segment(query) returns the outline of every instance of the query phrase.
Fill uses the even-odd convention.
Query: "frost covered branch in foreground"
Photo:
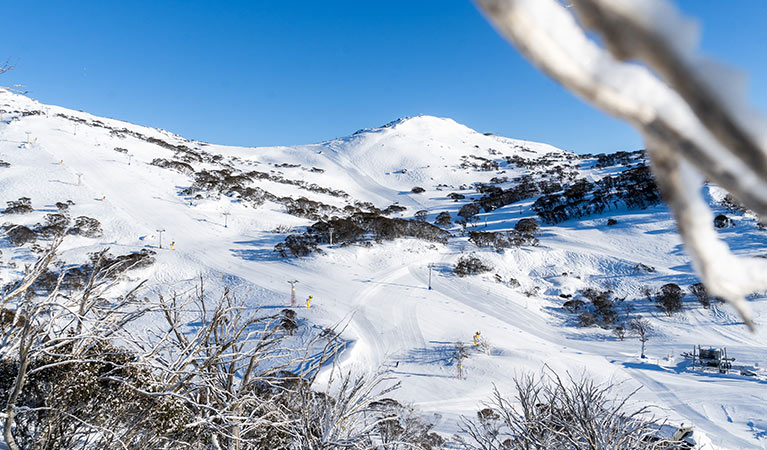
[[[713,225],[713,215],[700,193],[704,177],[726,189],[746,207],[752,210],[762,219],[767,218],[767,128],[761,118],[740,100],[737,92],[725,92],[721,87],[739,84],[727,70],[702,60],[696,52],[697,28],[692,22],[679,16],[673,6],[663,0],[572,0],[567,7],[555,0],[475,0],[495,27],[533,63],[570,90],[599,108],[630,123],[643,135],[661,193],[674,214],[679,231],[696,270],[709,291],[734,306],[750,329],[755,329],[745,296],[767,289],[767,259],[736,257],[716,235]],[[589,38],[579,22],[602,37],[606,50]],[[635,60],[645,64],[630,63],[625,60]]]
[[[461,430],[465,438],[457,436],[459,447],[468,450],[599,449],[646,450],[658,450],[678,447],[679,442],[672,442],[663,437],[660,432],[664,423],[653,416],[653,407],[632,404],[636,390],[625,395],[617,395],[613,393],[619,386],[614,383],[598,383],[587,377],[560,376],[547,367],[539,376],[531,373],[514,376],[513,381],[512,397],[507,397],[494,387],[492,400],[473,418],[462,417]]]

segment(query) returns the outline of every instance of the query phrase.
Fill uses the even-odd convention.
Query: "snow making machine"
[[[699,368],[700,370],[715,369],[721,373],[725,374],[732,369],[732,363],[736,358],[728,358],[726,347],[718,348],[711,347],[707,348],[703,348],[699,345],[693,347],[693,353],[688,355],[692,360],[692,368],[694,369]]]

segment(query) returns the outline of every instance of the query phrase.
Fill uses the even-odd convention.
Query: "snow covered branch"
[[[653,407],[646,405],[636,405],[633,401],[636,390],[625,395],[614,395],[619,386],[615,383],[598,383],[592,379],[584,377],[574,377],[569,373],[563,377],[548,368],[541,375],[531,374],[518,375],[513,380],[512,397],[507,397],[495,387],[492,400],[473,418],[462,417],[461,429],[467,439],[458,437],[459,446],[467,450],[480,450],[585,448],[647,450],[658,450],[673,447],[675,443],[670,442],[659,434],[662,423],[653,416]]]
[[[747,326],[753,330],[754,325],[745,299],[747,295],[767,289],[767,259],[736,257],[716,235],[711,212],[699,193],[704,177],[726,189],[745,206],[763,218],[767,218],[767,126],[735,93],[722,91],[721,86],[735,85],[729,72],[702,59],[696,51],[697,27],[663,0],[573,0],[569,9],[555,0],[475,0],[495,27],[534,64],[573,92],[602,110],[632,124],[644,137],[661,192],[676,218],[679,231],[696,270],[710,292],[726,300],[737,309]],[[605,49],[588,37],[584,28],[597,32],[604,41]]]

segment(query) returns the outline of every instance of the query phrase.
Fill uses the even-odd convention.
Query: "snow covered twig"
[[[716,235],[711,212],[699,193],[704,177],[726,189],[744,205],[763,218],[767,216],[767,129],[761,119],[733,95],[722,91],[721,86],[733,84],[722,80],[731,78],[729,73],[702,60],[696,50],[697,30],[693,23],[683,18],[665,0],[572,0],[572,10],[553,0],[475,0],[502,35],[512,43],[535,65],[576,94],[606,112],[630,123],[643,135],[661,193],[675,216],[679,231],[696,270],[709,291],[734,306],[748,327],[753,330],[754,325],[745,297],[753,293],[767,289],[767,259],[736,257]],[[588,37],[584,27],[599,33],[605,44],[605,50]],[[639,60],[643,65],[625,60]]]

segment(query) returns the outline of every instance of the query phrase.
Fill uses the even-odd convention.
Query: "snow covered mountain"
[[[694,424],[697,441],[718,448],[767,448],[767,375],[762,368],[767,362],[767,295],[750,299],[759,331],[750,334],[728,307],[715,302],[706,309],[687,288],[698,282],[667,210],[658,199],[641,152],[579,156],[548,145],[479,133],[449,119],[426,116],[408,118],[318,144],[289,147],[229,147],[188,140],[168,132],[47,105],[0,89],[0,201],[33,209],[24,215],[5,210],[2,223],[23,226],[34,233],[2,239],[1,283],[17,279],[25,264],[35,259],[35,231],[52,225],[58,210],[81,219],[81,232],[64,240],[60,257],[67,264],[84,263],[90,253],[109,247],[113,254],[127,254],[145,249],[155,251],[155,265],[130,273],[133,278],[150,277],[147,292],[179,290],[201,274],[209,283],[237,287],[253,308],[283,308],[290,300],[289,280],[297,280],[298,299],[313,296],[312,307],[299,309],[299,341],[337,323],[348,323],[342,335],[350,343],[341,358],[344,366],[364,371],[385,370],[403,384],[392,396],[415,407],[436,422],[437,432],[455,433],[460,415],[473,415],[490,396],[493,386],[510,392],[513,375],[547,366],[558,372],[587,373],[601,380],[619,380],[627,391],[643,385],[637,398],[660,406],[671,422]],[[716,186],[706,187],[713,208],[728,217],[721,232],[737,253],[764,256],[767,235],[750,213],[738,210]],[[693,370],[681,355],[696,346],[727,347],[740,369],[724,374]],[[470,355],[459,378],[448,353],[455,341],[470,343],[476,330],[491,344],[491,350]],[[639,314],[653,325],[644,360],[639,357],[640,342],[627,331],[629,320]],[[660,288],[671,283],[681,286],[684,296],[678,313],[658,302]],[[475,275],[459,276],[453,271],[461,260],[471,262],[479,269]],[[539,230],[528,230],[520,220],[534,218],[541,224]],[[608,291],[609,301],[600,303],[599,294]]]

